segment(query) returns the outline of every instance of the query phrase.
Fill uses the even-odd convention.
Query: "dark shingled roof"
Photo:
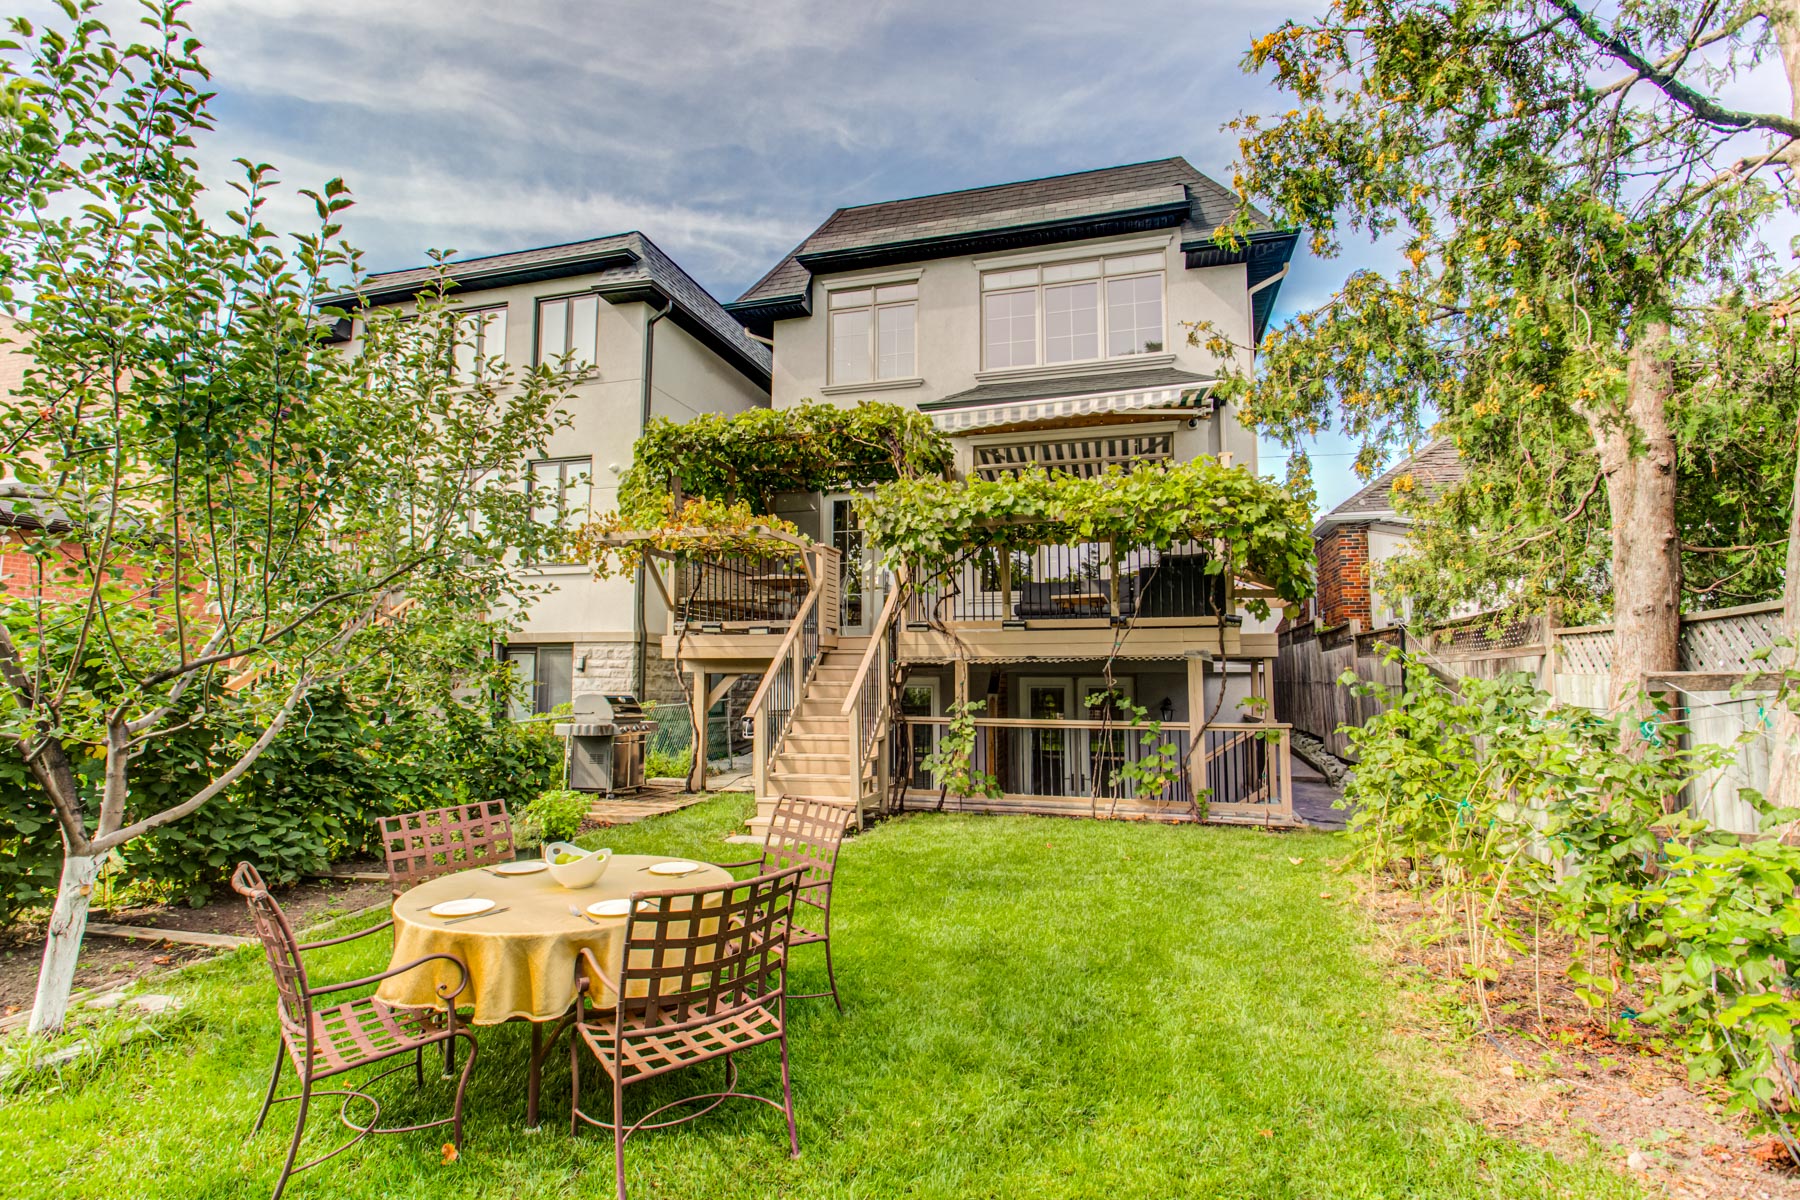
[[[1463,476],[1463,467],[1453,442],[1445,439],[1432,443],[1423,450],[1399,463],[1330,511],[1329,516],[1342,518],[1363,514],[1376,515],[1393,512],[1392,490],[1395,480],[1405,473],[1415,477],[1415,490],[1429,496],[1459,482]]]
[[[983,385],[918,405],[923,412],[1019,400],[1034,400],[1108,392],[1141,391],[1165,387],[1194,385],[1214,382],[1207,377],[1171,368],[1156,368],[1136,371],[1098,373],[1052,380],[1010,381]]]
[[[804,295],[811,277],[807,259],[828,270],[834,257],[860,250],[920,243],[917,259],[968,252],[954,239],[1039,225],[1159,214],[1158,227],[1179,226],[1183,244],[1210,238],[1217,227],[1235,214],[1239,201],[1230,190],[1199,172],[1181,157],[848,208],[840,208],[759,281],[728,307],[735,311]],[[1251,215],[1259,230],[1271,227],[1264,215],[1252,209]]]
[[[456,283],[453,295],[469,295],[489,288],[582,275],[596,275],[595,290],[616,300],[665,298],[674,302],[678,322],[717,351],[736,360],[740,370],[767,385],[773,359],[769,348],[749,337],[740,322],[645,235],[636,231],[584,241],[455,261],[446,265],[448,278]],[[436,267],[421,267],[369,275],[359,290],[325,298],[321,304],[338,307],[391,303],[411,297],[432,283]]]

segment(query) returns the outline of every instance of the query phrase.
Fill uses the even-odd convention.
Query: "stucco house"
[[[547,458],[532,464],[532,493],[541,496],[541,520],[575,525],[616,505],[617,486],[646,422],[660,416],[680,421],[705,412],[733,413],[769,404],[771,356],[714,298],[641,232],[452,262],[447,272],[474,351],[524,366],[570,354],[591,365],[564,405],[571,422],[553,435]],[[584,563],[520,563],[518,569],[546,588],[501,649],[528,687],[523,709],[541,714],[583,692],[630,692],[657,702],[681,701],[679,684],[663,659],[659,640],[668,619],[664,602],[639,579],[596,580]],[[353,309],[366,305],[409,307],[436,278],[433,267],[372,274],[357,292],[327,298],[324,303]],[[344,331],[354,345],[355,327]]]
[[[1215,231],[1237,211],[1237,197],[1178,157],[837,210],[726,310],[774,346],[771,400],[777,410],[812,399],[846,406],[875,399],[925,412],[955,446],[955,472],[968,480],[1016,472],[1031,464],[1082,475],[1210,455],[1254,472],[1256,437],[1210,397],[1225,365],[1187,337],[1191,325],[1205,322],[1231,336],[1243,369],[1266,326],[1299,234],[1263,222],[1236,245],[1220,246]],[[1133,627],[1112,668],[1116,687],[1161,720],[1210,781],[1215,819],[1288,820],[1281,754],[1253,735],[1276,717],[1263,705],[1248,728],[1239,701],[1267,695],[1275,623],[1220,610],[1218,576],[1205,573],[1207,547],[1115,557],[1109,545],[1048,546],[1005,563],[971,563],[954,586],[914,587],[896,604],[896,581],[863,542],[849,494],[782,496],[776,510],[821,547],[823,617],[796,603],[713,607],[682,627],[682,657],[699,697],[719,692],[735,674],[764,677],[755,702],[758,793],[765,813],[782,793],[874,804],[896,770],[923,794],[935,795],[935,781],[919,768],[956,700],[982,701],[980,757],[1005,794],[992,808],[1086,812],[1097,789],[1152,816],[1175,811],[1167,801],[1125,795],[1111,783],[1127,748],[1111,714],[1087,706],[1123,622]],[[904,677],[893,715],[877,679]],[[894,714],[902,744],[881,751]]]

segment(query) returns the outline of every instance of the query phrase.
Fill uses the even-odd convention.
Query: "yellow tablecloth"
[[[708,864],[678,879],[648,874],[647,867],[669,859],[657,856],[615,855],[597,884],[575,891],[556,885],[547,870],[523,876],[496,876],[481,868],[443,876],[414,887],[395,901],[393,966],[436,952],[455,955],[468,965],[472,982],[457,1000],[458,1008],[474,1007],[473,1024],[484,1025],[520,1018],[543,1022],[560,1018],[575,1000],[575,965],[582,950],[586,948],[615,980],[622,966],[625,918],[599,918],[599,925],[568,912],[571,904],[583,909],[600,900],[626,897],[636,892],[721,886],[733,878],[724,868]],[[439,959],[382,982],[376,995],[390,1004],[407,1007],[437,1007],[437,986],[454,987],[459,974],[453,965]],[[425,911],[437,903],[470,897],[490,898],[507,911],[447,925]],[[595,1004],[605,1007],[617,998],[595,980],[589,992]]]

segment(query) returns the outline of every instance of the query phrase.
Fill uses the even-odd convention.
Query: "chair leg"
[[[579,1069],[579,1051],[581,1040],[578,1031],[571,1031],[570,1063],[571,1101],[570,1132],[572,1137],[578,1135],[580,1130],[579,1107],[579,1092],[580,1088]]]
[[[421,1045],[415,1050],[415,1077],[417,1087],[422,1090],[424,1087],[424,1079],[422,1062],[423,1056],[423,1046]]]
[[[627,1195],[623,1158],[625,1139],[625,1128],[623,1120],[623,1086],[620,1072],[613,1075],[613,1124],[615,1148],[615,1168],[617,1192],[617,1200],[628,1200]]]
[[[304,1133],[310,1103],[311,1077],[303,1075],[294,1132],[279,1179],[270,1200],[279,1200],[292,1173],[294,1164]]]
[[[839,1014],[843,1014],[843,1007],[836,982],[832,961],[831,940],[828,931],[823,944],[824,946],[825,960],[830,988],[830,993]]]
[[[780,1039],[781,1066],[784,1107],[790,1140],[790,1154],[792,1158],[798,1158],[800,1154],[790,1078],[788,1044],[784,1026]]]
[[[470,1077],[478,1055],[478,1045],[472,1035],[460,1034],[456,1036],[469,1036],[469,1045],[468,1054],[460,1075],[454,1100],[452,1120],[453,1134],[453,1145],[460,1150],[463,1140],[463,1112],[466,1087]]]
[[[456,1038],[452,1036],[444,1041],[444,1063],[442,1079],[450,1079],[456,1072],[456,1059],[455,1048]],[[454,1031],[454,1023],[452,1019],[451,1027]]]
[[[251,1134],[253,1138],[262,1129],[275,1097],[286,1051],[285,1043],[279,1037],[276,1046],[274,1067],[261,1109],[255,1121]]]

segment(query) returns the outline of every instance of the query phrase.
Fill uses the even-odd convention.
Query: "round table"
[[[651,875],[647,868],[670,859],[660,856],[614,855],[598,883],[583,889],[567,889],[554,882],[548,870],[506,877],[481,868],[438,877],[410,889],[394,902],[394,964],[437,953],[452,954],[468,965],[471,983],[458,999],[458,1008],[473,1007],[472,1024],[485,1025],[520,1019],[541,1022],[555,1021],[568,1012],[575,999],[575,966],[584,948],[616,980],[622,965],[625,917],[591,919],[569,912],[571,904],[581,910],[598,901],[650,891],[720,887],[733,881],[726,869],[708,863],[681,878]],[[455,987],[459,975],[454,965],[438,960],[382,982],[377,994],[382,1001],[401,1007],[438,1007],[438,986]],[[492,899],[504,910],[450,923],[426,911],[440,902],[471,897]],[[605,1007],[617,999],[596,979],[589,990],[595,1004]]]
[[[648,867],[671,859],[662,856],[614,855],[598,883],[583,889],[567,889],[555,883],[548,870],[522,875],[496,875],[484,867],[427,880],[399,896],[393,906],[394,936],[393,965],[437,953],[452,954],[468,965],[470,982],[457,1001],[459,1009],[473,1007],[473,1024],[490,1025],[521,1018],[533,1023],[533,1048],[528,1070],[527,1126],[538,1125],[538,1098],[543,1062],[572,1016],[576,996],[575,967],[582,950],[589,950],[608,975],[617,980],[623,964],[625,917],[591,919],[570,912],[606,899],[630,897],[633,893],[722,887],[734,879],[726,869],[709,863],[681,877],[651,875]],[[441,1007],[437,987],[454,988],[461,976],[452,964],[437,959],[380,983],[377,998],[396,1007]],[[472,897],[494,899],[499,910],[450,924],[426,911],[442,901]],[[598,979],[588,989],[593,1002],[603,1008],[616,1004],[616,996]],[[555,1023],[547,1042],[541,1026]]]

